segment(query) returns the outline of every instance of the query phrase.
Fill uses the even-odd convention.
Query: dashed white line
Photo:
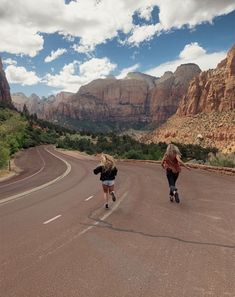
[[[93,195],[85,199],[85,201],[88,201],[94,197]]]
[[[97,226],[100,222],[100,221],[104,220],[110,216],[118,207],[120,204],[124,199],[127,196],[128,192],[125,192],[118,200],[114,205],[110,211],[109,211],[104,215],[98,219],[95,223],[88,227],[83,230],[75,235],[65,242],[54,249],[50,251],[39,258],[42,258],[49,255],[54,253],[65,246],[72,242],[72,241],[76,239],[82,235],[86,233],[90,230]]]
[[[43,224],[47,224],[59,218],[60,217],[62,216],[60,215],[58,215],[44,222]]]
[[[86,228],[79,233],[75,236],[72,239],[72,240],[84,234],[88,231],[92,229],[102,221],[109,217],[117,208],[124,199],[127,196],[128,192],[125,192],[118,200],[113,206],[113,208],[104,215],[98,219],[100,220],[98,221],[97,221],[92,225]]]

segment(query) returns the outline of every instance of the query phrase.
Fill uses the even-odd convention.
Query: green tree
[[[10,156],[10,152],[6,144],[7,143],[5,143],[1,141],[0,144],[0,169],[2,169],[6,167],[9,161]]]

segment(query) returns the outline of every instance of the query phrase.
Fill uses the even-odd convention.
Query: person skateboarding
[[[169,185],[170,191],[169,195],[170,197],[170,201],[173,202],[175,198],[175,203],[180,203],[180,200],[178,192],[176,186],[176,182],[179,176],[179,174],[181,170],[181,166],[186,168],[190,170],[190,167],[185,164],[181,159],[181,154],[177,146],[173,144],[170,143],[167,147],[167,148],[161,163],[162,167],[166,170],[166,174]]]
[[[107,154],[102,153],[100,156],[100,161],[101,161],[100,165],[93,170],[94,174],[96,174],[96,175],[100,173],[100,179],[102,183],[102,186],[104,194],[105,208],[108,209],[109,207],[109,193],[111,196],[113,201],[115,202],[116,200],[114,189],[115,178],[117,174],[118,170],[115,165],[115,161],[113,157]]]

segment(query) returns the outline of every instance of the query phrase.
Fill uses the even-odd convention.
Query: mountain
[[[52,95],[48,97],[43,97],[41,98],[35,94],[32,94],[32,95],[28,97],[24,94],[20,92],[16,93],[12,93],[12,101],[17,110],[22,111],[25,104],[31,115],[32,114],[36,113],[39,118],[47,119],[49,120],[53,119],[51,117],[55,114],[55,110],[60,102],[64,100],[64,101],[74,93],[65,92],[61,92],[56,95]]]
[[[164,74],[161,78],[156,81],[156,85],[154,89],[153,88],[153,93],[151,97],[150,106],[151,121],[159,123],[165,122],[169,117],[175,113],[178,107],[179,102],[182,97],[186,92],[188,88],[190,81],[201,72],[200,68],[195,64],[189,63],[187,64],[183,64],[178,67],[174,73],[169,71]]]
[[[185,64],[179,66],[174,73],[170,72],[166,72],[161,78],[155,77],[138,72],[134,72],[128,73],[124,79],[117,79],[112,76],[102,79],[95,80],[86,85],[82,86],[76,94],[62,92],[54,96],[40,99],[37,95],[33,94],[28,97],[21,93],[12,94],[12,99],[17,109],[22,110],[25,103],[31,114],[36,113],[38,117],[48,120],[57,121],[64,125],[69,125],[75,128],[84,127],[84,123],[87,130],[92,129],[98,125],[110,127],[139,127],[153,122],[158,124],[163,122],[173,114],[177,109],[180,98],[185,94],[191,79],[201,72],[200,68],[194,64]]]
[[[235,152],[235,44],[228,53],[226,59],[220,62],[215,69],[211,69],[207,71],[202,72],[191,81],[187,91],[180,101],[176,114],[160,127],[141,139],[148,142],[172,141],[186,143],[200,144],[204,146],[214,146],[225,152]]]
[[[95,123],[104,123],[122,125],[143,125],[154,122],[159,123],[163,122],[176,112],[180,98],[186,93],[190,80],[201,72],[200,68],[194,64],[185,64],[179,66],[175,72],[166,72],[163,76],[159,78],[137,72],[130,73],[123,79],[117,79],[113,77],[109,77],[105,79],[97,79],[84,86],[82,86],[76,94],[60,102],[54,113],[53,118],[57,117],[62,121],[71,121],[78,124],[82,121],[89,121]]]
[[[199,76],[195,77],[191,82],[188,89],[187,94],[183,98],[178,109],[177,114],[182,115],[190,115],[197,114],[201,112],[225,111],[234,110],[235,108],[235,44],[228,53],[226,58],[218,64],[217,68],[202,72]]]
[[[12,107],[13,107],[12,102],[10,91],[10,88],[7,80],[6,77],[3,67],[1,57],[0,58],[0,103],[5,106]]]

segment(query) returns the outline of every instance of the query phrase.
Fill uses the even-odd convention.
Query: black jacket
[[[116,167],[112,168],[114,169],[105,170],[104,166],[99,166],[93,170],[94,174],[96,174],[101,173],[100,178],[101,181],[110,180],[114,180],[116,175],[118,171]]]

